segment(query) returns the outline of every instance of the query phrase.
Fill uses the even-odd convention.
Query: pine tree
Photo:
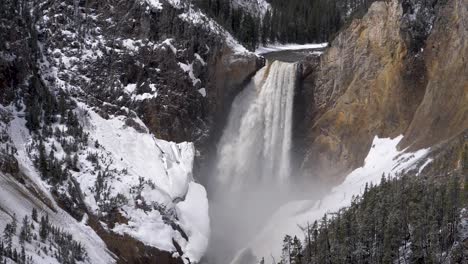
[[[3,238],[5,242],[5,251],[7,252],[11,252],[12,248],[12,238],[14,234],[11,223],[8,223],[5,227],[3,235]],[[8,255],[7,253],[6,255]]]
[[[282,254],[281,259],[281,264],[292,264],[292,254],[291,256],[292,248],[292,243],[293,241],[291,236],[287,235],[286,235],[283,240]]]
[[[42,240],[45,241],[45,240],[48,236],[49,232],[49,222],[48,215],[44,216],[41,217],[39,233]]]
[[[303,256],[302,252],[303,250],[301,241],[295,236],[293,239],[292,245],[292,249],[291,256],[292,262],[290,263],[297,264],[302,264],[303,262]]]
[[[24,246],[22,246],[21,249],[21,256],[20,254],[21,263],[26,263],[26,254]]]
[[[15,234],[16,234],[17,227],[17,223],[16,214],[13,214],[13,218],[11,223],[12,233]]]
[[[48,163],[46,158],[45,147],[41,136],[39,143],[38,152],[39,152],[39,156],[37,162],[39,170],[41,173],[41,175],[43,178],[47,178],[48,176]]]
[[[23,246],[25,242],[31,242],[31,238],[32,236],[31,232],[31,228],[29,220],[27,214],[23,219],[23,221],[20,233],[20,242]]]
[[[265,15],[262,22],[261,39],[262,44],[265,46],[267,45],[271,34],[270,32],[271,28],[271,14],[270,10],[268,10]]]
[[[38,214],[36,208],[33,208],[32,210],[32,214],[31,216],[33,221],[38,222]]]
[[[398,254],[399,250],[400,239],[401,239],[399,231],[400,220],[396,212],[391,212],[387,220],[384,233],[383,250],[384,250],[383,255],[383,263],[392,263],[394,259],[399,258]]]

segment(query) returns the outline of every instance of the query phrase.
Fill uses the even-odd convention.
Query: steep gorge
[[[198,152],[189,144],[166,144],[159,141],[152,153],[159,158],[141,166],[145,172],[161,159],[166,169],[159,175],[150,175],[150,180],[193,164],[195,154],[197,171],[183,171],[189,181],[203,181],[209,189],[212,209],[223,217],[213,220],[215,236],[209,252],[229,258],[252,238],[281,204],[292,199],[315,198],[344,180],[348,173],[363,165],[376,137],[404,136],[398,148],[414,151],[427,147],[444,160],[427,166],[425,170],[435,173],[460,169],[460,150],[466,144],[468,124],[468,0],[427,1],[413,0],[376,1],[364,17],[354,20],[339,33],[322,56],[309,57],[295,64],[271,62],[261,69],[265,60],[242,48],[226,31],[188,5],[174,5],[172,1],[162,1],[160,7],[139,1],[69,1],[58,4],[45,1],[32,21],[19,19],[12,1],[2,2],[0,36],[6,42],[0,42],[0,78],[1,128],[24,118],[25,113],[13,110],[31,97],[42,96],[41,91],[48,90],[58,98],[62,91],[80,106],[73,109],[91,134],[101,124],[117,124],[98,142],[90,142],[81,152],[106,154],[112,141],[121,142],[130,131],[134,141],[156,137],[165,141],[195,141]],[[111,214],[99,212],[95,215],[76,190],[70,187],[57,203],[80,221],[89,215],[88,223],[122,263],[183,263],[180,242],[186,246],[191,223],[181,222],[178,204],[188,197],[188,192],[171,196],[165,207],[152,210],[146,203],[153,198],[142,190],[155,189],[154,184],[142,182],[134,175],[122,177],[134,180],[132,187],[141,191],[124,206],[112,208]],[[176,236],[177,242],[171,237],[166,251],[145,244],[133,236],[113,233],[112,228],[129,223],[123,212],[133,207],[144,216],[159,210]],[[31,171],[25,171],[24,161],[30,158],[12,154],[11,142],[2,137],[0,168],[3,173],[30,185]],[[214,180],[205,175],[213,154],[218,158]],[[118,163],[127,156],[109,156],[124,170],[133,170],[138,164]],[[86,172],[88,161],[81,161],[73,173],[78,180]],[[92,181],[85,179],[80,183],[90,188],[82,189],[95,197]],[[121,174],[108,180],[119,188]],[[177,179],[170,178],[167,185],[178,185]],[[219,153],[213,150],[220,137]],[[125,152],[131,144],[124,144],[120,151]],[[32,143],[39,139],[27,134]]]
[[[442,177],[439,181],[444,181],[446,175],[461,173],[463,168],[463,152],[467,145],[468,113],[468,91],[467,40],[468,4],[467,0],[441,1],[395,1],[375,1],[363,17],[354,20],[339,33],[321,57],[305,57],[299,64],[301,73],[296,91],[294,118],[293,154],[297,162],[301,164],[297,174],[299,185],[294,188],[297,193],[305,186],[309,201],[294,201],[280,208],[264,225],[264,229],[240,251],[235,263],[250,263],[281,251],[271,252],[271,241],[275,240],[279,247],[283,228],[300,235],[294,221],[318,220],[327,210],[327,206],[336,210],[335,204],[348,199],[359,189],[358,181],[366,178],[359,174],[367,169],[380,177],[382,172],[406,174],[413,176],[424,172],[426,176]],[[392,138],[394,157],[388,155],[388,150],[376,151],[376,142],[383,138]],[[316,206],[313,202],[322,190],[330,190],[332,186],[338,186],[330,196],[324,196]],[[394,168],[378,170],[379,166],[395,166]],[[365,164],[366,157],[375,163]],[[284,221],[289,221],[286,228],[281,226]],[[354,178],[347,179],[351,172]],[[367,156],[373,153],[378,156]],[[378,157],[385,159],[379,162]],[[406,162],[411,165],[402,166]]]

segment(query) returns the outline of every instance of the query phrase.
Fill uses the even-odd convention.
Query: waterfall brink
[[[221,186],[225,186],[232,191],[240,191],[246,186],[261,184],[267,181],[271,183],[284,184],[289,176],[290,168],[290,157],[294,92],[297,76],[297,64],[275,61],[259,71],[248,86],[234,101],[227,125],[219,145],[218,152],[217,176]]]

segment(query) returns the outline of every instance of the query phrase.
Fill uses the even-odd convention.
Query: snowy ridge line
[[[383,173],[388,176],[393,176],[402,172],[416,169],[419,164],[423,163],[423,166],[427,166],[433,160],[426,158],[431,149],[423,149],[410,153],[406,153],[405,150],[399,151],[397,147],[398,143],[403,139],[403,136],[399,136],[393,139],[387,138],[379,138],[376,136],[373,141],[372,146],[365,160],[364,166],[356,169],[347,176],[344,182],[332,189],[330,193],[320,200],[316,201],[310,200],[305,200],[293,201],[283,206],[270,218],[270,222],[266,223],[265,228],[252,241],[249,246],[238,253],[237,259],[243,259],[240,257],[251,252],[258,258],[272,256],[278,259],[281,251],[281,242],[285,234],[296,235],[302,239],[304,234],[299,227],[307,223],[320,219],[324,214],[337,211],[342,208],[349,206],[353,196],[360,195],[367,183],[379,184]],[[234,261],[230,264],[240,264]]]

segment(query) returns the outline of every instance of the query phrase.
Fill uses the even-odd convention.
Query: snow
[[[157,211],[145,212],[141,210],[133,210],[130,208],[124,208],[127,209],[132,210],[132,217],[128,224],[119,224],[112,230],[115,232],[121,234],[125,233],[142,241],[146,244],[165,251],[171,252],[175,250],[172,239],[175,235],[175,231],[163,221],[161,214]]]
[[[415,168],[417,164],[427,156],[429,149],[424,149],[411,153],[406,153],[397,149],[398,143],[402,140],[403,136],[399,136],[393,139],[375,137],[371,148],[365,160],[364,166],[353,171],[346,177],[345,181],[331,190],[331,192],[319,201],[307,200],[292,201],[281,207],[271,218],[264,228],[249,245],[249,246],[238,254],[241,254],[247,250],[252,250],[257,257],[266,257],[273,256],[278,260],[281,253],[281,242],[285,234],[296,235],[301,238],[303,234],[299,226],[305,226],[306,224],[322,218],[325,213],[338,211],[341,208],[349,206],[353,196],[361,194],[366,183],[379,184],[383,173],[394,176],[394,174],[407,170]]]
[[[136,84],[128,84],[125,88],[124,86],[125,91],[126,91],[130,94],[134,92],[136,89]]]
[[[422,174],[421,173],[427,165],[429,165],[433,160],[434,159],[431,158],[427,159],[423,165],[421,165],[419,169],[417,174],[420,175],[418,174]]]
[[[227,31],[216,22],[198,10],[196,10],[192,7],[183,13],[179,15],[179,18],[194,25],[198,25],[205,28],[214,33],[218,35],[222,36],[222,38],[226,40],[227,45],[233,50],[235,54],[249,54],[250,52],[242,45]]]
[[[197,91],[204,97],[206,97],[207,93],[206,94],[206,89],[204,88],[202,88]]]
[[[272,52],[282,51],[289,50],[302,50],[319,49],[323,49],[327,47],[329,43],[314,43],[312,44],[277,44],[264,46],[260,46],[255,52],[256,54],[260,55]]]
[[[162,8],[162,3],[158,0],[146,0],[146,3],[153,8],[157,9],[158,10],[162,10],[163,6]]]
[[[132,51],[137,51],[138,49],[138,47],[134,45],[137,43],[133,40],[131,39],[126,39],[122,41],[123,46],[129,50]]]
[[[197,8],[196,9],[190,1],[178,0],[167,0],[168,3],[178,10],[183,8],[183,12],[178,16],[182,20],[192,24],[206,29],[213,33],[222,37],[235,54],[241,55],[250,54],[250,52],[241,44],[226,30],[215,21],[203,13]],[[255,0],[255,2],[251,2],[251,0],[238,0],[237,3],[240,6],[249,10],[257,10],[255,12],[259,12],[264,15],[271,6],[264,0]],[[148,5],[160,9],[160,0],[145,0]],[[168,45],[176,55],[177,49],[172,44],[173,39],[167,39],[163,43]],[[198,55],[197,59],[202,59]]]
[[[84,246],[89,258],[85,263],[114,263],[115,261],[110,254],[104,243],[96,233],[88,226],[83,222],[78,222],[64,211],[57,206],[49,191],[50,186],[43,182],[39,174],[35,168],[28,154],[28,147],[32,140],[29,130],[25,127],[24,112],[15,112],[14,107],[3,108],[0,104],[1,108],[11,112],[14,118],[10,123],[8,127],[8,133],[13,143],[17,149],[16,157],[18,161],[21,172],[24,174],[26,183],[20,184],[10,176],[0,173],[0,184],[1,188],[0,197],[0,230],[4,229],[6,224],[12,220],[11,216],[15,214],[20,226],[24,216],[31,214],[33,207],[38,210],[39,215],[43,215],[48,214],[51,224],[60,228],[73,235],[73,238],[78,241]],[[25,246],[26,254],[33,258],[34,263],[59,263],[56,259],[43,254],[38,254],[35,246],[29,244]],[[15,246],[20,249],[18,239],[14,239]],[[34,190],[34,194],[30,192],[30,188]],[[44,203],[49,203],[49,206]]]
[[[24,186],[19,184],[8,176],[0,173],[0,184],[2,188],[0,195],[0,230],[4,230],[6,224],[12,221],[11,215],[15,214],[18,221],[18,229],[21,225],[21,220],[27,215],[31,216],[32,208],[38,209],[39,215],[49,214],[49,219],[52,225],[59,227],[73,235],[74,239],[82,243],[88,254],[89,260],[84,263],[115,263],[114,259],[110,256],[103,241],[98,236],[90,227],[78,222],[58,207],[54,207],[55,212],[49,208],[28,191]],[[26,247],[26,254],[33,258],[34,263],[59,263],[56,259],[42,254],[38,256],[36,248],[32,244]],[[18,238],[13,241],[17,248],[20,248]]]
[[[143,101],[145,100],[157,98],[158,94],[158,89],[157,89],[155,84],[149,84],[150,90],[151,88],[151,93],[146,93],[135,95],[134,93],[131,98],[137,101]]]
[[[202,81],[200,79],[195,77],[193,66],[193,62],[189,64],[180,63],[180,62],[178,63],[181,69],[188,74],[189,77],[192,81],[193,86],[195,86]]]
[[[17,149],[16,158],[21,171],[26,174],[38,190],[46,196],[46,198],[52,202],[55,207],[56,205],[52,196],[48,191],[49,187],[50,186],[42,181],[40,176],[33,164],[33,163],[28,156],[29,152],[27,148],[32,141],[32,139],[28,129],[26,127],[26,121],[18,116],[24,116],[23,112],[18,113],[14,113],[14,119],[10,123],[8,132],[14,144]]]
[[[88,115],[85,129],[89,134],[92,142],[99,141],[99,149],[89,145],[88,150],[98,154],[106,164],[108,170],[118,172],[105,181],[110,189],[110,196],[114,197],[119,194],[125,196],[128,200],[121,208],[120,213],[129,220],[127,224],[119,224],[114,227],[113,231],[120,234],[127,234],[148,245],[170,252],[176,252],[173,240],[179,244],[186,256],[193,262],[199,261],[205,251],[209,233],[208,202],[205,190],[202,186],[195,183],[192,174],[195,149],[193,143],[183,142],[178,144],[157,139],[151,133],[140,133],[133,128],[125,125],[125,116],[112,116],[108,119],[104,119],[83,103],[79,103],[79,108]],[[74,174],[81,187],[87,206],[99,213],[99,205],[95,199],[94,186],[97,178],[94,167],[85,159],[86,155],[80,155],[79,159],[82,166],[80,173]],[[165,216],[159,210],[143,210],[135,205],[143,203],[142,198],[147,205],[159,205],[163,207]],[[171,223],[179,224],[188,237],[188,241],[176,230],[172,228]],[[136,197],[134,189],[141,187],[141,198]],[[141,120],[136,119],[137,124],[144,126]],[[176,210],[176,218],[172,215]]]
[[[193,144],[185,142],[178,144],[157,139],[151,134],[138,132],[133,128],[125,125],[125,116],[112,116],[108,119],[104,119],[83,103],[79,103],[77,113],[90,136],[91,145],[79,154],[80,172],[71,172],[81,187],[86,205],[96,214],[100,214],[99,207],[95,197],[96,170],[86,158],[88,152],[97,153],[102,160],[107,170],[117,172],[106,181],[110,188],[110,197],[122,193],[129,201],[121,207],[121,214],[128,219],[128,224],[117,224],[112,231],[121,234],[127,234],[151,246],[170,252],[177,251],[172,241],[177,241],[185,253],[183,257],[195,262],[200,260],[206,250],[210,231],[209,227],[208,202],[205,189],[200,185],[193,182],[192,171],[195,152]],[[43,198],[49,200],[59,213],[54,213],[33,195],[23,196],[28,190],[0,174],[0,181],[2,188],[0,195],[0,228],[12,219],[4,221],[5,216],[1,211],[14,212],[19,220],[31,212],[33,204],[41,212],[47,212],[51,217],[52,223],[73,234],[76,239],[83,242],[90,257],[90,263],[108,263],[113,262],[104,244],[89,226],[86,226],[86,220],[78,223],[56,205],[49,191],[50,186],[44,183],[34,167],[27,152],[28,147],[32,142],[31,136],[25,126],[24,113],[15,113],[8,130],[14,144],[18,148],[17,156],[21,169],[28,177],[31,186],[40,192]],[[132,189],[139,185],[141,179],[154,183],[154,188],[146,183],[141,190],[141,195],[148,204],[155,203],[167,208],[165,212],[171,215],[171,211],[176,211],[178,216],[171,220],[180,226],[188,237],[188,241],[176,230],[172,228],[171,223],[157,210],[146,211],[136,208],[135,204],[142,202],[133,198]],[[44,144],[48,150],[53,143],[57,149],[55,155],[63,158],[64,153],[59,142],[49,138]],[[45,255],[34,255],[35,250],[32,246],[29,254],[39,263],[55,263],[54,259],[44,259]],[[62,130],[67,128],[63,125],[56,125]],[[99,147],[93,146],[96,139],[99,143]],[[139,125],[144,126],[140,119],[136,119]],[[127,170],[126,174],[121,172]]]
[[[131,97],[137,101],[143,101],[145,100],[157,98],[157,93],[152,94],[148,93],[144,93],[142,94],[134,95]]]
[[[180,215],[180,224],[187,234],[191,243],[185,246],[184,254],[192,260],[200,260],[203,256],[208,246],[210,231],[207,193],[202,185],[192,182],[191,181],[185,201],[178,203],[176,207]],[[195,202],[197,201],[204,201],[202,202]]]
[[[170,38],[165,40],[161,43],[167,45],[171,50],[174,54],[177,54],[177,50],[172,43],[174,40]]]
[[[92,126],[87,128],[93,139],[97,140],[107,153],[115,162],[115,167],[122,169],[126,168],[131,175],[115,182],[114,188],[118,191],[125,193],[129,192],[129,185],[139,183],[139,177],[146,179],[155,181],[159,188],[156,192],[161,194],[152,196],[164,196],[159,198],[172,201],[177,198],[183,198],[187,190],[189,181],[192,180],[192,171],[194,152],[194,146],[190,143],[185,143],[177,144],[156,139],[154,136],[148,133],[143,134],[138,132],[132,128],[125,126],[124,117],[117,117],[106,120],[101,117],[96,113],[88,109]],[[90,179],[84,179],[84,175],[80,175],[81,181],[87,181]]]
[[[174,7],[176,8],[180,8],[179,9],[183,7],[183,4],[184,0],[168,0],[166,1]]]
[[[194,55],[199,62],[204,66],[208,65],[207,64],[201,56],[197,53],[194,54]]]
[[[98,171],[86,158],[88,153],[97,153],[103,168],[113,173],[106,178],[106,183],[109,187],[109,196],[114,197],[118,194],[124,195],[128,201],[120,207],[121,215],[128,219],[128,224],[117,224],[112,230],[117,233],[129,235],[148,245],[170,252],[177,252],[173,242],[177,242],[184,252],[183,259],[189,258],[192,263],[200,260],[206,250],[210,231],[208,211],[208,201],[205,188],[194,182],[192,173],[195,150],[193,143],[184,142],[178,144],[157,139],[151,133],[141,133],[126,125],[124,116],[112,116],[108,119],[102,118],[84,103],[78,102],[77,114],[90,138],[90,145],[78,153],[80,172],[69,171],[80,185],[86,205],[94,214],[103,214],[96,199],[95,185]],[[19,220],[32,211],[32,206],[19,199],[30,199],[35,206],[50,214],[52,223],[73,234],[76,239],[83,242],[90,257],[90,263],[109,263],[113,261],[103,243],[90,227],[86,226],[86,220],[78,223],[56,205],[49,191],[51,187],[42,180],[29,157],[28,150],[32,142],[32,138],[25,126],[24,113],[16,113],[13,107],[6,109],[14,113],[8,131],[13,143],[18,150],[16,155],[22,172],[28,176],[29,185],[40,193],[42,198],[49,201],[59,212],[53,212],[33,195],[24,196],[28,191],[14,181],[6,183],[7,178],[0,178],[2,189],[0,193],[0,228],[11,220],[5,220],[2,211],[15,212]],[[43,142],[48,153],[53,143],[56,147],[55,156],[64,158],[65,154],[59,142],[52,138]],[[143,210],[135,206],[142,203],[143,198],[148,205],[162,205],[164,215],[158,210]],[[28,252],[38,263],[55,263],[53,259],[44,259],[45,255],[35,256],[35,251],[32,246]],[[141,188],[141,199],[135,197],[133,189],[141,184],[141,178],[146,182]],[[180,226],[184,233],[188,235],[188,240],[177,230],[172,227],[173,223]],[[53,125],[61,130],[66,130],[66,125]],[[143,121],[136,119],[136,123],[144,127]],[[150,85],[153,91],[157,89],[154,85]],[[99,146],[93,144],[97,139]],[[15,191],[19,194],[9,194]],[[109,228],[104,223],[103,228]],[[123,108],[126,113],[129,109]]]

